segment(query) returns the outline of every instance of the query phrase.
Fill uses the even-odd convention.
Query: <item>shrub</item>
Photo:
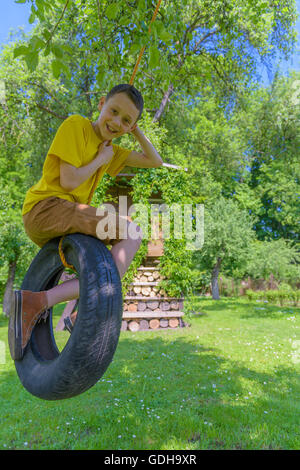
[[[266,300],[274,305],[279,303],[281,307],[286,303],[292,302],[294,306],[297,306],[300,300],[300,290],[293,290],[290,285],[286,284],[281,284],[280,288],[277,290],[258,291],[254,291],[250,289],[246,290],[247,297],[250,301],[261,300]]]

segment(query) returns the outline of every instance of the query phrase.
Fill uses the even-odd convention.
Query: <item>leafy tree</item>
[[[266,279],[272,274],[276,280],[289,282],[295,286],[297,281],[300,277],[300,268],[299,264],[300,260],[300,255],[296,248],[292,246],[291,241],[287,241],[283,239],[268,241],[255,241],[250,248],[246,266],[243,275],[247,275],[255,279]]]
[[[239,205],[260,216],[267,204],[260,193],[264,186],[255,185],[255,165],[247,167],[252,144],[259,132],[254,132],[256,115],[252,112],[251,139],[247,139],[247,115],[239,111],[234,121],[234,99],[245,100],[245,87],[249,85],[260,60],[271,60],[277,53],[288,55],[295,41],[293,26],[296,16],[294,0],[277,0],[276,5],[265,1],[241,0],[186,0],[163,3],[150,34],[147,28],[153,13],[153,4],[148,0],[127,2],[88,0],[31,0],[31,22],[38,18],[38,24],[29,37],[15,43],[13,60],[11,47],[5,48],[2,54],[0,83],[5,82],[7,103],[1,102],[1,134],[6,144],[0,151],[0,169],[3,180],[3,207],[21,207],[26,190],[39,179],[46,152],[58,126],[69,114],[79,113],[95,120],[98,99],[117,83],[128,82],[141,46],[147,47],[134,83],[144,95],[147,110],[143,124],[160,146],[165,161],[189,167],[191,176],[186,191],[194,202],[217,203],[222,194],[228,198],[235,197]],[[270,160],[266,166],[260,165],[260,175],[273,191],[272,182],[277,176],[276,168],[270,168]],[[154,183],[152,172],[142,171],[145,195]],[[18,246],[22,246],[22,228],[14,230],[15,225],[8,210],[11,226],[6,233],[19,233],[21,238]],[[295,212],[281,210],[282,226],[288,224],[287,212],[294,221]],[[168,183],[165,187],[167,197],[178,195],[175,187]],[[178,272],[178,284],[185,289],[184,269]],[[175,259],[165,266],[176,278]],[[8,272],[9,261],[5,254],[5,241],[3,270]],[[136,181],[136,194],[142,194],[140,176]],[[27,244],[20,272],[27,264]],[[171,245],[169,257],[181,254]],[[281,194],[286,190],[290,177],[288,173]],[[274,205],[272,217],[275,221],[278,211]],[[234,262],[227,272],[233,272]],[[15,246],[14,253],[21,259]],[[188,258],[185,267],[190,270]],[[242,132],[238,132],[240,119]],[[6,236],[3,224],[3,241]],[[256,110],[255,103],[251,112]],[[225,258],[222,267],[226,266]]]
[[[255,73],[260,60],[268,61],[277,53],[287,56],[295,43],[296,35],[293,28],[296,20],[295,0],[277,0],[275,4],[264,0],[177,0],[163,2],[149,34],[148,29],[154,6],[150,0],[138,0],[129,2],[90,0],[37,0],[32,0],[30,22],[38,19],[39,25],[28,42],[18,44],[15,50],[15,57],[23,56],[31,72],[35,70],[42,55],[49,58],[55,78],[63,77],[70,82],[78,79],[85,93],[93,92],[95,87],[99,90],[108,90],[118,82],[128,82],[141,47],[147,46],[135,82],[154,109],[154,121],[160,119],[171,96],[177,97],[183,92],[193,97],[209,83],[213,88],[217,83],[223,85],[218,87],[222,95],[233,96],[239,92]],[[27,1],[19,0],[19,4]]]
[[[239,209],[236,203],[221,196],[214,204],[206,207],[204,219],[204,244],[201,250],[194,254],[194,265],[199,271],[208,270],[211,274],[211,286],[213,299],[219,299],[218,277],[221,271],[230,276],[233,276],[234,271],[246,265],[250,250],[250,246],[255,238],[255,233],[252,228],[253,224],[253,220],[246,211]]]
[[[245,167],[244,172],[239,176],[243,187],[237,188],[234,198],[238,200],[243,207],[247,208],[258,217],[255,227],[259,240],[269,240],[282,238],[296,241],[299,240],[299,231],[297,222],[299,218],[299,206],[298,201],[300,170],[299,164],[300,154],[300,74],[296,73],[288,77],[277,77],[269,88],[265,89],[261,88],[251,95],[247,104],[234,118],[239,126],[241,138],[247,146],[244,158]]]
[[[26,99],[22,100],[18,92],[23,79],[22,71],[17,68],[15,62],[11,68],[12,54],[7,49],[3,53],[0,60],[0,81],[1,85],[0,108],[0,176],[1,180],[0,197],[0,250],[1,254],[0,261],[0,295],[3,299],[3,312],[8,313],[8,303],[14,282],[20,282],[24,275],[33,255],[36,251],[32,243],[25,234],[22,222],[21,212],[24,196],[28,186],[30,158],[30,154],[32,145],[31,138],[32,122],[31,122]]]

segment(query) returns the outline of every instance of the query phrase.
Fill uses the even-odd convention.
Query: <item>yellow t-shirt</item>
[[[131,150],[122,148],[118,145],[112,144],[114,153],[112,160],[108,164],[104,165],[79,186],[72,191],[68,192],[61,187],[60,182],[60,159],[78,168],[89,164],[96,156],[98,152],[98,148],[102,140],[98,138],[89,120],[79,115],[72,115],[65,120],[60,126],[50,147],[45,160],[41,179],[27,191],[23,205],[22,214],[23,215],[30,211],[38,202],[47,198],[54,196],[74,202],[87,204],[94,183],[97,175],[100,181],[106,172],[113,177],[117,175],[126,164],[125,162]]]

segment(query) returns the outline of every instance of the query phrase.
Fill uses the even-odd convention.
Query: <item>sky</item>
[[[9,40],[9,34],[10,30],[16,30],[19,26],[23,27],[26,33],[30,31],[32,27],[28,21],[30,14],[30,3],[21,4],[17,4],[12,0],[0,0],[0,12],[1,10],[0,19],[0,45],[7,43]],[[281,61],[280,66],[280,70],[285,76],[289,71],[294,70],[300,71],[300,0],[296,0],[299,16],[296,27],[298,34],[298,42],[294,53],[288,61]],[[269,77],[267,71],[262,68],[261,70],[262,78],[262,82],[264,85],[268,85],[273,77]]]

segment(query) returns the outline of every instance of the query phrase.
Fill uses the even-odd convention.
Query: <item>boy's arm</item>
[[[60,162],[60,184],[63,189],[67,191],[72,191],[82,184],[85,181],[98,170],[98,168],[110,162],[113,156],[113,148],[110,141],[106,141],[101,143],[99,147],[99,151],[96,157],[88,164],[84,166],[78,168],[70,164],[63,161]]]
[[[136,128],[131,132],[139,143],[143,151],[143,153],[132,151],[128,156],[125,162],[125,165],[134,167],[143,168],[153,168],[161,166],[163,162],[160,156],[156,150],[147,137],[146,137],[137,125]]]

